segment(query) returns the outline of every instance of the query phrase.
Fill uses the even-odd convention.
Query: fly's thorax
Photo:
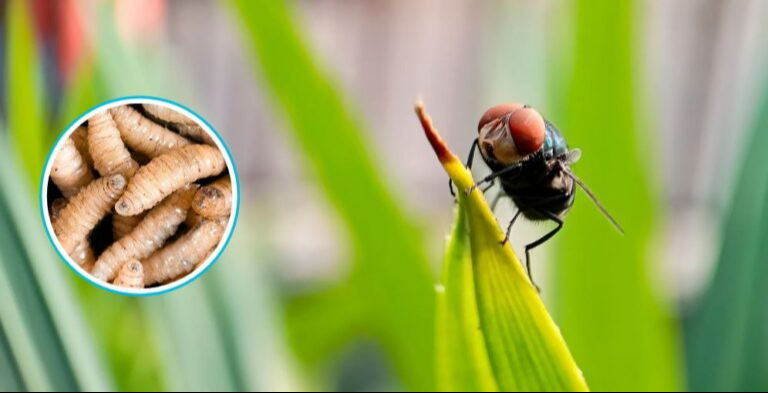
[[[551,123],[545,120],[545,125],[546,131],[545,138],[542,150],[548,159],[552,158],[565,156],[569,151],[568,145],[562,133]]]

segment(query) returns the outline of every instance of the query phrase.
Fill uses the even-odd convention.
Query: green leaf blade
[[[756,107],[758,115],[749,138],[737,183],[722,229],[723,241],[717,266],[710,285],[689,317],[685,320],[686,356],[692,391],[768,391],[768,375],[763,366],[768,360],[768,291],[765,280],[768,275],[768,266],[765,262],[768,254],[768,194],[768,157],[765,153],[768,149],[768,83],[764,83],[762,99]]]
[[[620,236],[579,189],[563,230],[558,234],[554,292],[558,318],[564,335],[593,389],[600,391],[630,390],[653,391],[683,390],[683,384],[678,321],[665,309],[654,289],[651,271],[654,265],[647,252],[654,239],[653,231],[662,212],[654,192],[649,159],[658,147],[646,140],[649,122],[639,113],[635,46],[638,21],[635,1],[597,3],[580,0],[574,3],[572,19],[573,29],[564,31],[573,42],[573,62],[564,67],[559,79],[567,79],[567,86],[556,86],[552,95],[563,100],[552,119],[563,132],[570,146],[583,150],[583,158],[572,168],[591,188],[626,230],[626,236]]]
[[[6,94],[8,106],[8,126],[12,143],[21,154],[19,156],[26,174],[33,184],[39,179],[45,155],[47,118],[44,108],[43,89],[36,46],[29,3],[19,0],[9,2],[7,20],[7,68],[6,73],[7,89]]]
[[[587,391],[588,387],[563,338],[508,242],[502,245],[505,236],[480,191],[476,189],[466,194],[475,184],[470,172],[443,142],[421,104],[416,109],[427,137],[445,170],[458,189],[460,208],[465,210],[468,220],[468,228],[480,325],[487,347],[490,364],[499,389],[503,391]]]
[[[499,391],[489,360],[485,340],[480,326],[473,274],[473,269],[465,209],[457,209],[455,224],[446,249],[442,283],[437,292],[436,358],[438,388],[442,391]]]
[[[353,302],[364,304],[361,320],[326,321],[333,326],[355,326],[349,338],[357,338],[364,334],[372,334],[393,361],[395,372],[410,390],[434,390],[434,283],[421,236],[389,190],[376,164],[363,128],[329,78],[314,61],[293,22],[290,8],[284,1],[257,1],[233,0],[232,4],[243,23],[247,42],[257,57],[258,71],[290,125],[286,129],[294,139],[302,158],[329,201],[341,218],[343,228],[351,240],[354,263],[350,279],[340,286],[350,289]],[[315,303],[316,307],[359,309],[331,303],[323,305]],[[329,319],[338,316],[358,317],[357,312],[340,314],[328,311]],[[318,347],[326,347],[325,343],[316,343]]]

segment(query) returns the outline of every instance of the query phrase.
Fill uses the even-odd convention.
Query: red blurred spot
[[[122,38],[130,42],[135,42],[145,39],[150,40],[157,35],[165,20],[166,8],[166,0],[118,0],[115,4],[115,16],[119,32]]]

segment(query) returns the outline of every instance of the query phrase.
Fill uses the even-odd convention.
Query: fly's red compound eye
[[[524,107],[511,113],[508,120],[508,126],[516,147],[519,154],[523,156],[536,152],[541,149],[545,140],[546,131],[544,119],[536,110],[528,107]]]
[[[524,107],[523,104],[511,102],[497,105],[487,110],[482,116],[479,122],[478,127],[478,132],[487,124],[492,121],[500,118],[506,115]]]

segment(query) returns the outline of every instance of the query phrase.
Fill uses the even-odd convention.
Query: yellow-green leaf
[[[485,340],[490,365],[499,388],[503,391],[587,391],[588,387],[567,346],[536,290],[528,279],[509,243],[500,245],[505,236],[479,189],[465,194],[475,184],[471,174],[443,142],[421,104],[416,109],[427,137],[448,175],[458,188],[459,206],[466,214],[480,329]]]
[[[465,209],[457,209],[454,227],[446,249],[441,283],[437,290],[436,360],[438,389],[442,391],[498,391],[497,385],[491,368],[483,335],[478,328],[480,322],[477,308],[471,254]]]

